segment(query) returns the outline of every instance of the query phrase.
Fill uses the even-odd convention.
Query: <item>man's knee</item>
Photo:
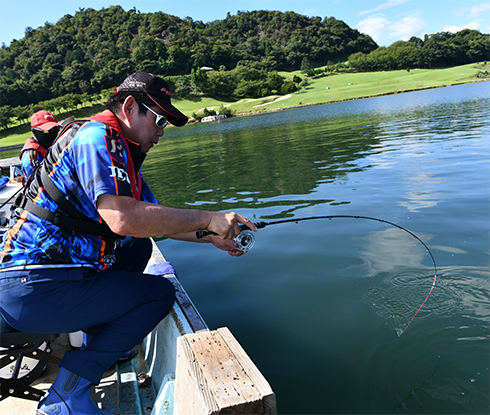
[[[163,277],[154,277],[158,280],[155,289],[155,293],[158,293],[156,300],[163,317],[168,314],[176,299],[176,293],[175,289],[173,285],[167,278]]]
[[[175,288],[173,285],[167,278],[163,277],[157,277],[161,286],[161,292],[165,299],[167,299],[173,303],[175,301],[176,297],[176,293]]]

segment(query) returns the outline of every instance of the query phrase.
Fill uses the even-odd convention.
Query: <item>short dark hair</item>
[[[146,93],[140,92],[126,91],[122,91],[114,94],[115,95],[110,96],[106,104],[106,108],[115,114],[120,110],[123,104],[128,96],[132,96],[138,104],[140,113],[144,114],[147,112],[147,108],[143,104],[147,105],[149,107],[155,106],[155,102],[150,99]]]

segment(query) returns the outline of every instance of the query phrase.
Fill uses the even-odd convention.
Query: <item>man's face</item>
[[[130,135],[126,134],[128,139],[129,139],[140,144],[141,149],[141,153],[146,154],[152,147],[158,143],[160,137],[164,135],[163,128],[156,126],[156,115],[148,110],[144,114],[139,111],[138,105],[135,101],[134,110],[134,114],[131,118],[131,131]],[[156,113],[163,115],[162,109],[155,105],[156,106],[150,107]]]

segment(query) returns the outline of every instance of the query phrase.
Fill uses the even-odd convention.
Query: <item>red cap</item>
[[[56,117],[51,113],[45,110],[41,110],[33,114],[31,118],[31,128],[36,128],[44,131],[48,131],[53,128],[60,125],[57,121]]]

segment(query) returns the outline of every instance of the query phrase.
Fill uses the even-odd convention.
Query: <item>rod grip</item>
[[[196,235],[197,239],[201,239],[205,237],[205,236],[212,235],[217,235],[216,233],[208,231],[196,231]]]

